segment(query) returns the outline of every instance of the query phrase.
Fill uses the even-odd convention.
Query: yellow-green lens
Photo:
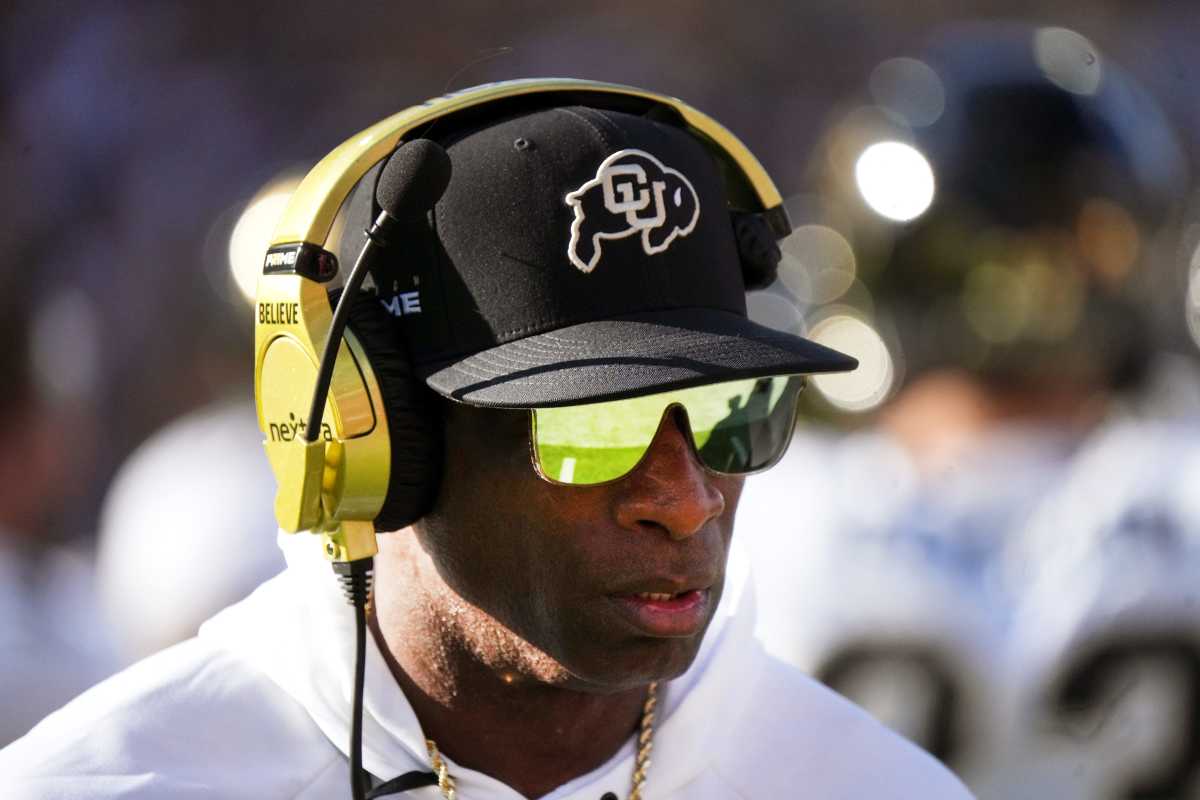
[[[720,384],[728,389],[719,397],[714,394],[684,401],[698,454],[707,467],[717,472],[740,474],[763,468],[773,462],[783,450],[791,436],[796,396],[802,386],[802,378],[770,377]]]
[[[589,484],[605,482],[620,477],[634,468],[655,436],[665,407],[660,394],[600,403],[534,410],[534,440],[536,453],[542,474],[549,479],[570,484]]]
[[[634,469],[657,434],[665,409],[678,404],[686,410],[697,452],[708,468],[724,473],[739,474],[768,466],[782,451],[790,437],[796,397],[804,379],[786,376],[733,381],[615,401],[533,410],[533,453],[543,476],[555,482],[580,485],[601,483],[619,478]]]

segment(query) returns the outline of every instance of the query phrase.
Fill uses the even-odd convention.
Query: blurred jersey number
[[[1200,638],[1190,631],[1140,635],[1102,636],[1074,649],[1047,693],[1048,710],[1058,729],[1078,730],[1081,723],[1094,730],[1105,723],[1133,685],[1148,678],[1167,682],[1156,696],[1173,698],[1153,716],[1177,726],[1179,730],[1158,732],[1169,746],[1152,757],[1153,765],[1130,769],[1112,780],[1119,787],[1112,796],[1132,800],[1158,800],[1183,797],[1200,778]],[[878,712],[863,691],[864,683],[905,672],[909,685],[916,673],[924,690],[907,694],[908,699],[919,698],[922,706],[905,714],[910,721],[901,732],[952,768],[958,765],[973,744],[967,740],[967,721],[963,685],[954,663],[940,648],[931,644],[865,640],[842,645],[817,671],[817,677],[828,686]],[[1143,669],[1150,664],[1158,669]]]

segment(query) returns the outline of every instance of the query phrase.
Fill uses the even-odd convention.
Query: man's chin
[[[616,693],[642,687],[653,682],[666,682],[683,675],[694,662],[703,639],[703,630],[691,638],[640,638],[613,648],[595,663],[569,670],[570,678],[563,688],[600,694]]]

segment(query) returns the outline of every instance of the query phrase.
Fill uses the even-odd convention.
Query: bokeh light
[[[1102,63],[1098,50],[1088,39],[1076,32],[1065,28],[1048,27],[1039,29],[1033,34],[1033,45],[1036,62],[1047,78],[1060,87],[1075,94],[1090,95],[1097,93],[1102,80]]]
[[[240,294],[248,300],[253,301],[264,256],[268,247],[275,227],[286,207],[292,193],[299,184],[299,178],[294,176],[273,181],[261,190],[247,205],[240,215],[231,235],[229,246],[229,262],[233,280]]]
[[[896,373],[894,361],[881,335],[869,324],[850,311],[838,310],[813,325],[808,338],[854,357],[860,362],[858,368],[849,372],[812,376],[812,382],[829,403],[840,410],[852,412],[864,412],[876,408],[886,399],[895,381]]]
[[[911,58],[893,58],[881,63],[872,71],[869,81],[869,89],[876,103],[900,122],[915,127],[923,127],[933,124],[942,114],[945,108],[945,92],[942,82],[935,71],[924,62]]]
[[[863,151],[855,164],[855,177],[859,190],[867,204],[880,215],[892,220],[902,222],[913,220],[927,210],[933,201],[935,186],[933,170],[925,156],[911,145],[896,141],[874,143]]]
[[[779,244],[783,255],[779,268],[778,278],[794,296],[809,304],[825,304],[838,299],[853,285],[856,275],[856,260],[852,247],[845,237],[831,227],[814,224],[800,226]]]

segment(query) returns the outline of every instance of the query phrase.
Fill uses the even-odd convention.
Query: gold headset
[[[659,108],[708,147],[720,166],[731,210],[759,215],[777,239],[791,232],[780,194],[770,177],[745,145],[717,121],[674,98],[627,86],[571,79],[524,79],[488,84],[433,99],[390,116],[344,142],[316,165],[297,187],[274,233],[257,287],[255,335],[255,390],[257,414],[266,452],[279,485],[274,506],[278,523],[287,532],[310,531],[323,535],[325,555],[333,561],[357,561],[377,553],[374,523],[388,495],[392,448],[379,378],[360,339],[347,328],[338,347],[319,434],[307,442],[305,424],[333,315],[329,290],[338,270],[336,258],[328,245],[339,211],[360,181],[400,145],[434,122],[452,126],[481,118],[480,112],[493,110],[498,114],[520,102],[547,106],[575,104],[644,112]]]

